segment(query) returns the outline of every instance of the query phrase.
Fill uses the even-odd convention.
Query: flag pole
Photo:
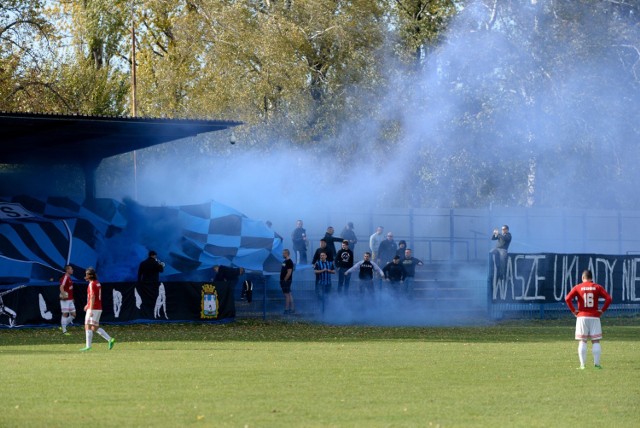
[[[134,119],[137,115],[136,84],[136,63],[135,30],[134,4],[134,0],[132,0],[130,4],[131,22],[131,52],[132,56],[131,65],[131,114]],[[134,200],[138,200],[137,171],[137,154],[136,150],[133,150],[134,190]]]

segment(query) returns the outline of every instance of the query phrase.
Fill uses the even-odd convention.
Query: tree
[[[436,201],[444,206],[525,206],[536,205],[552,207],[577,206],[618,207],[631,204],[625,197],[630,191],[627,177],[637,172],[638,149],[628,144],[637,134],[633,118],[638,112],[638,80],[633,71],[638,59],[634,47],[637,40],[637,16],[620,3],[604,2],[594,7],[592,2],[559,1],[522,3],[494,0],[470,4],[457,18],[439,50],[428,62],[429,90],[439,102],[438,125],[433,144],[423,149],[419,168],[426,201]],[[437,195],[452,195],[443,199]]]
[[[128,112],[127,99],[129,91],[129,48],[128,31],[130,23],[129,18],[129,0],[86,0],[81,2],[75,1],[61,1],[58,8],[51,9],[51,14],[60,25],[61,33],[65,35],[68,41],[67,45],[58,47],[61,55],[56,69],[61,92],[66,97],[70,112],[94,115],[122,115]]]
[[[399,56],[413,62],[419,66],[422,62],[443,39],[450,21],[457,14],[457,8],[464,2],[452,0],[390,0],[391,7],[394,12],[394,22],[397,26],[398,42],[396,46],[396,50]]]
[[[627,1],[556,0],[552,2],[497,0],[303,0],[95,0],[48,2],[40,0],[9,0],[0,5],[0,109],[121,115],[130,113],[130,78],[133,67],[130,28],[135,27],[138,112],[140,116],[193,117],[243,120],[246,124],[237,137],[253,150],[267,152],[292,145],[349,166],[357,159],[375,171],[382,170],[396,181],[380,203],[401,206],[540,206],[593,205],[592,194],[599,193],[598,206],[632,208],[640,203],[626,196],[634,190],[628,178],[640,171],[640,148],[626,143],[638,138],[640,52],[638,20],[640,5]],[[217,142],[227,135],[192,140],[198,150],[190,156],[219,153]],[[165,155],[169,148],[160,146],[146,152],[141,162]],[[391,158],[395,169],[387,169]]]
[[[139,70],[142,111],[152,115],[187,116],[196,111],[205,116],[240,118],[250,124],[274,125],[277,129],[288,131],[299,140],[306,140],[327,132],[335,122],[336,110],[328,107],[339,107],[346,86],[358,83],[374,68],[372,53],[381,42],[379,25],[382,11],[377,3],[369,1],[289,2],[194,0],[185,5],[177,1],[147,2],[141,17]]]
[[[45,98],[61,99],[49,77],[50,70],[46,64],[52,53],[52,46],[56,38],[53,27],[43,14],[44,6],[41,0],[4,0],[0,6],[0,110],[16,110],[39,111],[37,107]]]

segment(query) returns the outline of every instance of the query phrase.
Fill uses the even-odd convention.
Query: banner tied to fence
[[[546,253],[533,254],[511,253],[508,257],[501,277],[497,259],[490,259],[489,288],[493,303],[527,303],[549,303],[562,302],[573,286],[581,282],[582,273],[586,268],[592,271],[595,282],[603,286],[612,297],[614,303],[640,303],[640,256],[624,255],[580,254],[568,254]]]

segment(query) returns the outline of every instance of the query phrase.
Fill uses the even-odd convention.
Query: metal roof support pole
[[[82,168],[84,173],[85,185],[85,199],[96,199],[96,172],[99,162],[94,162],[88,161],[83,164]]]

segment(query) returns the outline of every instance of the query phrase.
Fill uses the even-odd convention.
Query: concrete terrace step
[[[482,280],[486,279],[488,272],[488,266],[486,261],[458,261],[448,262],[439,261],[437,262],[427,262],[422,266],[416,267],[416,280],[424,279],[441,280],[457,280],[461,278],[468,278],[472,280]],[[309,268],[294,272],[294,282],[296,279],[309,280],[315,277],[313,270]]]

